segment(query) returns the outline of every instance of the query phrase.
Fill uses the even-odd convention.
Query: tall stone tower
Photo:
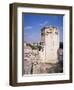
[[[41,54],[42,62],[49,63],[54,63],[58,62],[57,55],[57,50],[59,47],[59,33],[57,28],[52,26],[48,26],[50,27],[45,27],[41,29],[41,41],[42,49]]]

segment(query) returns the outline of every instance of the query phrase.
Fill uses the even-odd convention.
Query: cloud
[[[40,24],[41,27],[43,24]]]
[[[49,21],[44,21],[46,22],[40,23],[40,26],[44,26],[49,23],[47,22]]]
[[[48,24],[48,21],[45,21],[44,24]]]
[[[25,29],[32,29],[32,26],[27,26],[25,27],[23,28]]]

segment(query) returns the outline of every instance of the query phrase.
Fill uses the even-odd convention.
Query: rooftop
[[[51,26],[46,26],[41,29],[41,31],[44,31],[46,29],[50,29],[51,30],[56,29],[57,31],[58,28],[54,26],[50,25]]]

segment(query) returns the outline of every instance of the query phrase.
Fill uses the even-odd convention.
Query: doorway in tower
[[[22,62],[22,75],[37,74],[44,74],[59,73],[63,73],[63,15],[55,14],[44,14],[40,13],[42,14],[36,13],[23,13],[22,15],[22,19],[23,27],[22,25],[23,31],[22,36],[23,34],[22,41],[22,48],[23,46],[22,51],[23,55]]]

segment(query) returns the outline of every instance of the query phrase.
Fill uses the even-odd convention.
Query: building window
[[[51,34],[53,32],[46,32],[49,34],[50,33]]]
[[[44,33],[42,31],[41,35],[44,36]]]
[[[58,34],[58,32],[55,32],[55,34]]]

